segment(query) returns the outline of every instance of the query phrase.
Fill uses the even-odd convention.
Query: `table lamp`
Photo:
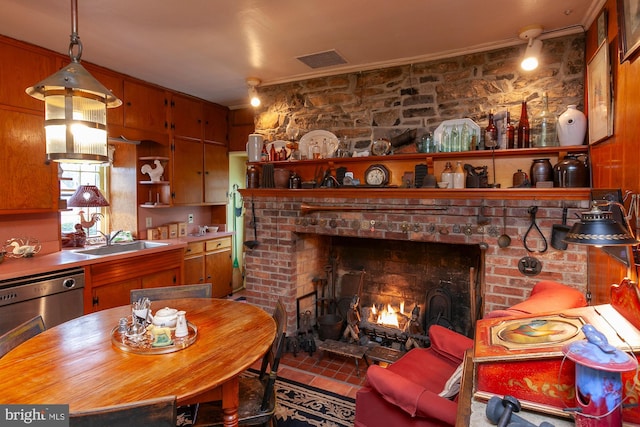
[[[70,198],[67,203],[67,207],[102,207],[109,206],[109,203],[99,190],[97,186],[88,184],[86,185],[80,185],[75,192]],[[86,235],[88,235],[88,230],[104,216],[98,212],[91,214],[87,220],[84,215],[85,211],[79,211],[80,219],[80,226],[86,228]],[[77,229],[78,224],[76,226]]]

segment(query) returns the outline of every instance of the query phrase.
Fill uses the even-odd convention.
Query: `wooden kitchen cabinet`
[[[43,127],[44,109],[44,102],[32,97],[25,92],[26,88],[32,86],[48,77],[57,71],[56,66],[56,57],[53,53],[0,36],[0,82],[0,104],[24,108],[40,112]]]
[[[205,142],[204,145],[204,172],[203,177],[204,203],[209,204],[226,204],[228,200],[227,194],[229,183],[229,161],[227,147],[223,145]]]
[[[0,182],[2,182],[2,192],[0,198],[0,214],[39,212],[56,212],[59,207],[58,163],[46,161],[45,134],[42,114],[5,110],[0,107]]]
[[[204,283],[212,283],[212,293],[213,297],[223,297],[232,293],[232,271],[231,248],[231,237],[227,236],[209,240],[189,243],[185,250],[184,271],[183,282],[187,284]]]
[[[166,133],[168,129],[167,109],[168,105],[167,93],[164,89],[130,80],[125,79],[123,84],[124,88],[123,106],[124,108],[124,127],[160,133]]]
[[[115,96],[124,103],[124,81],[122,76],[94,65],[83,62],[83,65],[91,75],[109,90]],[[107,125],[122,126],[124,125],[124,105],[120,105],[119,107],[111,108],[107,108]]]
[[[91,312],[119,306],[129,304],[129,290],[134,289],[178,285],[182,283],[183,253],[182,248],[142,255],[133,255],[126,258],[110,261],[106,261],[88,266],[85,270],[85,312]]]
[[[203,138],[205,141],[214,142],[225,145],[228,145],[228,125],[228,116],[229,110],[226,108],[216,104],[210,103],[204,103],[203,110],[204,123],[203,130]]]
[[[203,102],[197,99],[177,94],[173,94],[171,100],[171,128],[175,136],[198,139],[202,139],[203,131]]]

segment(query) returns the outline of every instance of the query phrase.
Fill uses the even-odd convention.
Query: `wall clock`
[[[375,164],[368,167],[365,173],[365,184],[372,186],[383,186],[389,183],[389,172],[387,168],[383,165],[379,164]]]

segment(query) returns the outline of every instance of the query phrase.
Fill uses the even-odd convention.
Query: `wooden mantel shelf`
[[[271,188],[243,189],[239,191],[245,200],[253,197],[280,197],[305,199],[322,198],[345,198],[357,200],[366,199],[475,199],[500,200],[590,200],[590,188],[509,188],[435,189],[396,188],[369,188],[326,188],[304,189],[285,189]]]

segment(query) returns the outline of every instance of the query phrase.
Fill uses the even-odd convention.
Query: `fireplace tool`
[[[253,249],[258,246],[259,243],[257,239],[257,228],[256,221],[255,206],[255,202],[252,198],[252,220],[254,232],[254,240],[249,241],[245,241],[244,244],[247,248],[252,249]]]

